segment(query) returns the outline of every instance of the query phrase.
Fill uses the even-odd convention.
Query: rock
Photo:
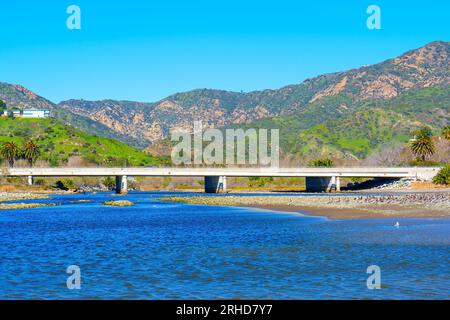
[[[132,202],[127,200],[119,200],[115,201],[111,200],[112,201],[107,201],[103,203],[103,205],[110,206],[122,207],[129,206],[133,206],[136,204]]]
[[[51,203],[18,203],[6,204],[2,203],[1,205],[0,203],[0,210],[7,210],[26,209],[42,207],[54,206],[57,204]]]

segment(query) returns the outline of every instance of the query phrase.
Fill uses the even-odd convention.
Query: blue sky
[[[449,0],[421,1],[408,0],[300,1],[283,0],[271,1],[220,0],[174,1],[130,0],[126,1],[84,0],[22,1],[2,1],[0,8],[0,81],[21,84],[55,102],[71,98],[95,100],[107,98],[143,101],[155,101],[173,93],[199,88],[211,88],[239,91],[247,91],[282,87],[324,73],[333,72],[379,62],[435,40],[450,40],[450,30],[448,19],[450,4]],[[382,30],[370,30],[366,27],[367,7],[376,3],[381,9]],[[69,30],[66,26],[67,17],[66,8],[74,3],[81,8],[81,30]]]

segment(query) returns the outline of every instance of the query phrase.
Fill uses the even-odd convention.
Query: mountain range
[[[0,98],[9,106],[47,108],[58,118],[86,132],[120,140],[130,145],[151,151],[158,145],[158,141],[168,138],[171,130],[192,131],[193,120],[202,120],[204,127],[222,128],[232,126],[280,128],[281,146],[283,152],[291,154],[307,154],[324,155],[331,153],[363,157],[390,139],[403,140],[408,139],[412,127],[426,124],[437,130],[441,126],[450,124],[450,104],[450,42],[436,41],[380,63],[340,72],[322,75],[280,89],[257,91],[246,93],[207,89],[200,89],[172,95],[157,102],[150,103],[112,100],[92,101],[72,99],[55,104],[19,85],[0,83]]]

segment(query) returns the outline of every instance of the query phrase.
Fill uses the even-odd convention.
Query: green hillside
[[[300,154],[314,154],[322,156],[327,156],[336,152],[341,153],[348,153],[360,158],[364,157],[381,144],[391,141],[400,141],[405,142],[411,138],[410,131],[418,126],[404,115],[388,110],[378,108],[365,111],[359,112],[341,119],[321,124],[300,132],[298,145]]]
[[[296,144],[298,131],[308,129],[315,125],[334,120],[361,110],[364,106],[372,101],[382,104],[411,90],[423,89],[432,86],[449,84],[450,41],[435,41],[424,46],[407,52],[401,55],[376,64],[330,74],[325,74],[306,80],[301,83],[289,85],[278,89],[247,92],[230,92],[221,90],[201,89],[175,94],[153,103],[141,103],[130,101],[117,101],[113,100],[91,101],[71,99],[58,104],[59,109],[68,111],[106,126],[117,134],[124,135],[139,141],[138,147],[169,137],[172,128],[185,128],[198,119],[202,119],[203,123],[218,128],[235,124],[242,127],[250,123],[252,127],[259,127],[253,123],[261,123],[261,127],[272,124],[283,129],[279,124],[286,124],[297,131],[293,134],[285,129],[290,138],[289,144]],[[122,138],[116,137],[127,143],[131,143]],[[74,126],[81,128],[78,124]]]
[[[36,94],[30,90],[20,85],[17,85],[0,82],[0,101],[5,102],[4,107],[0,102],[0,110],[7,108],[11,109],[13,108],[24,109],[28,108],[35,109],[49,109],[53,117],[76,128],[81,130],[84,132],[118,140],[133,146],[144,148],[147,144],[141,144],[135,139],[126,135],[115,132],[103,124],[95,121],[84,116],[76,114],[62,108],[60,108],[52,102]]]
[[[311,158],[328,157],[334,158],[349,157],[362,159],[387,142],[406,142],[413,137],[412,132],[423,126],[428,126],[438,135],[444,126],[450,125],[450,85],[439,85],[432,87],[408,91],[391,100],[383,101],[365,101],[357,105],[358,111],[339,113],[339,109],[328,108],[324,107],[321,116],[316,116],[312,113],[305,112],[300,115],[270,118],[256,121],[244,126],[236,124],[222,128],[252,128],[279,129],[281,150],[283,155],[307,156]],[[171,142],[167,139],[158,143],[161,149],[165,146],[170,146]],[[342,95],[327,97],[326,100],[343,99]],[[310,106],[320,107],[316,103]],[[334,117],[330,116],[334,111]]]
[[[436,133],[443,127],[450,124],[450,86],[446,85],[416,90],[407,92],[392,100],[381,102],[371,102],[360,106],[362,110],[333,120],[324,122],[305,130],[301,130],[303,122],[291,117],[277,120],[277,124],[285,128],[281,129],[288,134],[283,137],[281,142],[283,149],[295,154],[306,155],[326,156],[331,153],[340,155],[344,153],[353,155],[359,158],[363,158],[384,143],[391,141],[407,142],[412,136],[411,132],[424,125],[430,126]]]
[[[70,157],[76,156],[80,157],[89,164],[94,164],[112,166],[121,166],[125,165],[136,166],[151,166],[160,164],[164,161],[159,158],[152,157],[147,154],[116,140],[86,134],[79,130],[64,124],[53,118],[43,119],[5,118],[0,118],[0,143],[11,142],[15,142],[21,146],[24,142],[31,139],[40,147],[41,155],[38,159],[48,161],[51,166],[64,165]]]
[[[174,94],[153,103],[105,99],[100,101],[90,101],[82,99],[72,99],[55,104],[22,86],[0,82],[0,100],[4,101],[8,108],[45,108],[51,111],[52,116],[84,132],[115,139],[141,149],[149,148],[155,150],[155,142],[170,138],[170,132],[176,128],[189,129],[195,120],[201,119],[204,125],[217,128],[224,128],[229,126],[259,128],[279,128],[284,153],[303,154],[308,148],[299,138],[300,131],[312,129],[311,134],[317,135],[312,127],[319,125],[340,127],[330,122],[351,119],[349,115],[369,109],[386,108],[394,102],[398,105],[392,111],[401,114],[409,119],[429,124],[436,128],[445,121],[445,106],[436,113],[424,111],[419,115],[414,115],[415,99],[421,106],[430,107],[435,103],[434,91],[428,89],[433,86],[448,85],[450,77],[450,41],[435,41],[426,45],[379,63],[349,70],[322,75],[280,88],[248,92],[233,92],[209,89],[200,89]],[[318,153],[324,148],[342,148],[362,156],[373,149],[379,143],[371,138],[367,141],[348,146],[346,142],[339,143],[331,136],[316,140]],[[379,114],[376,118],[380,126],[384,125],[383,115]],[[363,134],[367,129],[362,127],[355,130]],[[362,115],[358,125],[362,126],[365,121]],[[419,89],[425,89],[424,94],[416,94]],[[393,114],[389,113],[388,117],[397,117]],[[410,92],[414,92],[415,96],[411,97]],[[315,145],[308,141],[310,147]]]

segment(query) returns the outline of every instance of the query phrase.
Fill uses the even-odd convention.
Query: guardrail
[[[85,168],[58,167],[60,168],[11,168],[1,171],[1,175],[6,176],[82,176],[182,176],[186,177],[195,176],[218,176],[241,177],[257,176],[284,177],[327,177],[331,176],[346,177],[395,177],[399,178],[406,177],[427,180],[431,179],[439,171],[440,167],[405,167],[393,168],[375,167],[307,168],[140,168],[142,167],[129,168],[91,167]]]

